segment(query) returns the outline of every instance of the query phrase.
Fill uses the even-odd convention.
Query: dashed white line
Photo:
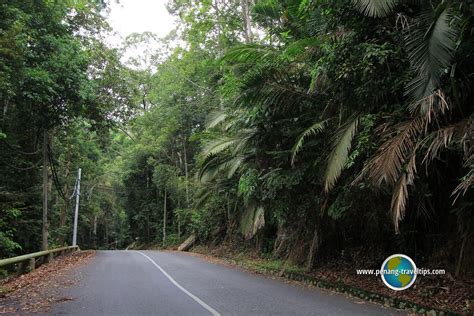
[[[214,316],[220,316],[220,313],[218,312],[199,298],[187,290],[176,281],[160,266],[152,259],[147,255],[140,251],[135,251],[138,253],[142,255],[146,258],[167,277],[170,281],[172,283],[179,289],[186,294],[195,301],[208,311]]]

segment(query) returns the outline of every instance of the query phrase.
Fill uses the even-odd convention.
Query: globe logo
[[[386,286],[396,291],[403,290],[407,289],[412,286],[416,279],[416,275],[417,269],[415,264],[413,260],[409,257],[405,255],[401,254],[395,254],[390,256],[383,262],[381,270],[381,276],[382,280]]]

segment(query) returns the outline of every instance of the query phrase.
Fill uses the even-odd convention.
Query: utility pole
[[[74,220],[73,237],[72,246],[76,246],[77,244],[77,232],[78,218],[79,206],[80,190],[81,172],[81,168],[78,169],[77,181],[76,192],[75,191],[76,197],[76,202],[75,209]]]

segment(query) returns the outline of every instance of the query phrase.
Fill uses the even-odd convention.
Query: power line
[[[21,154],[26,155],[35,155],[39,153],[39,149],[33,152],[25,152],[20,150],[16,148],[5,140],[3,139],[0,140],[0,141],[5,144],[11,149]]]
[[[137,186],[133,186],[123,185],[124,188],[129,189],[133,189],[150,190],[154,190],[157,188],[155,187],[149,187]],[[115,189],[114,187],[106,185],[97,184],[90,181],[82,181],[82,183],[93,184],[97,186],[98,187],[106,188]]]
[[[53,179],[57,192],[58,190],[59,195],[64,201],[68,201],[68,200],[63,191],[58,177],[53,156],[52,150],[49,144],[47,146],[48,155],[51,167]]]

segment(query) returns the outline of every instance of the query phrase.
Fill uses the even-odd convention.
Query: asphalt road
[[[207,262],[199,258],[180,253],[153,251],[99,251],[89,263],[73,273],[81,274],[81,281],[76,285],[65,290],[63,294],[72,298],[72,300],[55,304],[50,314],[59,315],[242,315],[394,315],[400,312],[370,303],[349,298],[343,295],[286,283],[250,273],[237,268],[233,268]]]

